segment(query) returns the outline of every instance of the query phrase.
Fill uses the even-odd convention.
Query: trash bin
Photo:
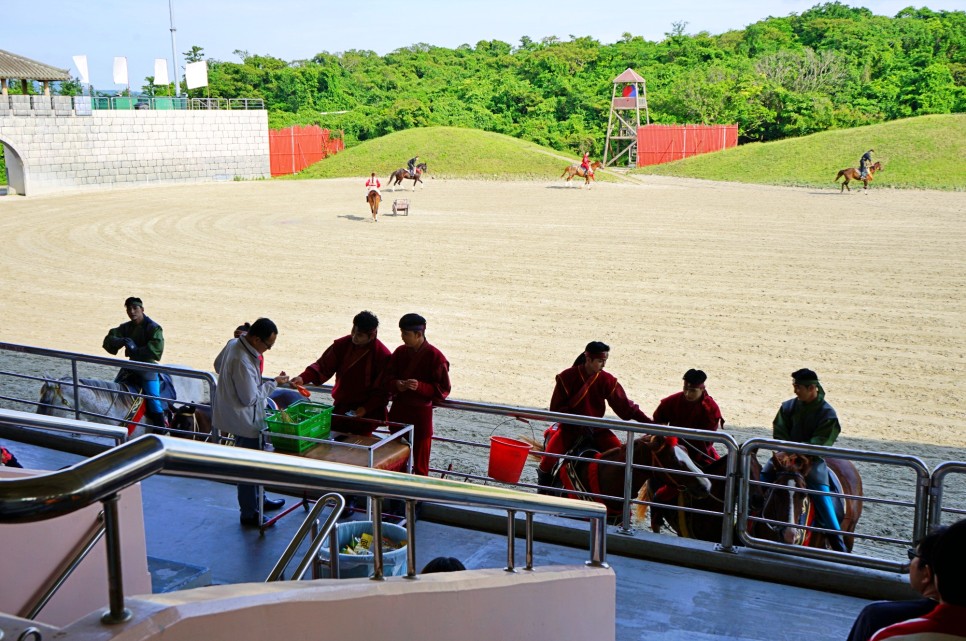
[[[382,523],[383,536],[396,543],[405,544],[397,550],[383,552],[383,576],[403,576],[408,572],[407,551],[407,534],[405,528],[389,523]],[[374,554],[338,554],[340,578],[367,578],[373,575]],[[360,537],[363,533],[373,534],[373,521],[352,521],[339,524],[335,532],[340,550],[355,537]],[[329,561],[329,543],[327,538],[319,552],[325,561]],[[322,570],[322,576],[326,578],[331,576],[330,568],[327,564]]]

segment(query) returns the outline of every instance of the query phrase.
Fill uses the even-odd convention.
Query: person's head
[[[129,319],[140,325],[144,318],[143,302],[140,298],[131,296],[126,299],[124,303],[125,309]]]
[[[362,346],[367,344],[376,338],[378,326],[378,318],[372,313],[368,311],[362,311],[353,318],[353,323],[351,335],[352,344]]]
[[[804,403],[808,403],[817,399],[819,391],[818,387],[819,385],[818,375],[811,369],[803,368],[792,373],[793,383],[793,390],[798,400]]]
[[[960,606],[966,606],[966,555],[963,551],[966,547],[966,518],[952,525],[939,537],[932,555],[931,565],[935,578],[935,583],[942,603]]]
[[[236,338],[243,336],[247,334],[251,327],[251,323],[246,322],[241,325],[235,328],[233,336]]]
[[[584,352],[578,357],[574,364],[583,366],[590,374],[599,372],[603,370],[609,355],[609,346],[603,342],[597,341],[592,341],[586,345]]]
[[[692,402],[699,400],[702,396],[705,390],[705,383],[707,376],[702,370],[690,369],[683,375],[683,391],[685,399]]]
[[[370,177],[373,178],[377,177],[376,176],[376,173],[374,172],[372,172]]]
[[[441,556],[433,559],[424,566],[421,572],[423,574],[446,572],[462,571],[466,570],[464,564],[458,559],[454,557],[447,557]]]
[[[276,340],[278,331],[275,323],[267,318],[259,318],[252,324],[244,338],[251,345],[261,354],[272,348]]]
[[[870,149],[869,151],[868,149],[868,153],[873,153],[874,151],[874,149]]]
[[[422,345],[425,339],[426,319],[420,315],[415,313],[407,313],[400,318],[399,325],[402,340],[405,345],[412,348],[417,348]]]
[[[934,529],[921,540],[915,548],[910,548],[908,552],[910,557],[909,572],[909,584],[924,596],[931,598],[939,598],[935,585],[933,567],[936,544],[948,528],[947,526],[939,526]]]

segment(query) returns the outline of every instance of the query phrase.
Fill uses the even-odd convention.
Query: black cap
[[[792,373],[792,378],[796,384],[805,385],[818,385],[818,374],[811,369],[803,368]]]
[[[690,369],[683,375],[683,380],[688,383],[694,385],[701,385],[707,380],[707,376],[702,370]]]

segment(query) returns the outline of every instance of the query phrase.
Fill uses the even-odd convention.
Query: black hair
[[[692,368],[685,373],[683,377],[684,381],[692,385],[702,385],[707,379],[706,373],[701,370],[697,370]]]
[[[937,542],[949,527],[941,525],[936,527],[920,540],[917,546],[918,556],[920,567],[933,567],[935,550]]]
[[[400,318],[399,325],[399,329],[414,331],[425,331],[426,319],[420,315],[415,313],[407,313]],[[417,330],[413,328],[420,328]]]
[[[268,318],[258,318],[251,326],[248,331],[248,335],[259,338],[263,341],[267,341],[273,334],[277,334],[278,330],[276,324]]]
[[[587,360],[587,353],[609,352],[610,350],[608,345],[599,341],[592,341],[586,345],[584,352],[580,353],[574,361],[573,366],[580,366],[585,364]]]
[[[378,318],[374,314],[369,311],[362,311],[353,318],[353,325],[362,332],[371,332],[377,329],[379,324]]]
[[[426,564],[422,570],[421,574],[445,572],[462,571],[466,570],[464,564],[458,559],[454,557],[449,557],[441,556],[433,559]]]
[[[936,585],[942,602],[958,606],[966,606],[966,554],[962,553],[966,545],[966,518],[952,525],[939,537],[933,555],[931,567],[936,579]]]

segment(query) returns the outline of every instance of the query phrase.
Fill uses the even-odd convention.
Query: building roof
[[[614,83],[633,83],[631,82],[641,83],[645,82],[644,78],[639,75],[632,68],[628,68],[613,80]]]
[[[46,81],[65,81],[71,78],[68,69],[61,69],[21,56],[0,49],[0,78]]]

